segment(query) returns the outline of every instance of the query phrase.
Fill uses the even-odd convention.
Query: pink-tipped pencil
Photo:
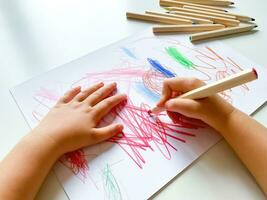
[[[222,79],[215,82],[195,89],[181,95],[175,98],[199,99],[201,99],[215,94],[235,87],[246,83],[254,80],[258,78],[258,74],[254,68],[250,69],[244,70],[243,71]],[[166,110],[164,107],[156,107],[149,111],[149,113],[157,114]]]

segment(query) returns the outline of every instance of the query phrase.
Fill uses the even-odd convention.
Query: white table
[[[99,48],[114,42],[143,29],[149,26],[150,24],[133,21],[126,21],[125,11],[142,11],[146,9],[155,10],[160,10],[157,0],[120,0],[104,1],[82,0],[0,0],[0,7],[0,86],[1,90],[0,97],[0,160],[4,157],[7,153],[29,129],[11,96],[8,89],[34,76],[77,58]],[[175,179],[157,195],[154,199],[203,199],[207,200],[212,199],[233,199],[252,200],[266,199],[249,173],[226,143],[223,141],[215,146]],[[267,67],[267,52],[266,0],[250,1],[235,0],[238,8],[233,11],[247,14],[256,17],[260,32],[221,40],[258,63]],[[62,200],[68,199],[53,173],[51,171],[36,199]],[[265,105],[254,117],[263,124],[267,126],[267,108]],[[27,157],[24,162],[28,162]]]

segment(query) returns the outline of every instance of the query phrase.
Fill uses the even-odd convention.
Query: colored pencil
[[[213,24],[213,21],[205,19],[198,18],[187,16],[179,15],[175,14],[165,13],[153,11],[145,11],[146,14],[158,15],[163,16],[176,18],[189,20],[193,22],[195,24]]]
[[[227,7],[235,4],[233,3],[235,2],[233,2],[226,0],[182,0],[184,2],[194,3],[199,4],[213,6],[223,6]],[[176,0],[174,0],[179,2],[181,0]]]
[[[206,8],[215,10],[219,10],[224,11],[224,8],[214,6],[210,6],[198,4],[181,1],[169,0],[160,0],[160,5],[163,6],[168,6],[166,7],[172,6],[181,7],[185,5],[189,6],[193,6],[202,8]]]
[[[232,19],[236,19],[236,17],[234,16],[229,15],[222,13],[224,14],[220,13],[217,13],[204,11],[192,9],[184,8],[182,8],[177,7],[173,9],[169,9],[172,10],[184,12],[186,12],[198,14],[210,16],[219,17]]]
[[[189,9],[203,11],[207,11],[213,13],[227,15],[236,17],[237,20],[244,22],[255,21],[255,19],[251,17],[247,16],[234,13],[231,13],[227,11],[227,12],[222,11],[214,10],[203,8],[196,7],[192,6],[183,6],[183,8],[187,8]]]
[[[167,17],[155,15],[143,14],[128,12],[126,14],[127,18],[139,20],[154,22],[162,23],[167,24],[192,24],[193,22],[189,20],[181,19],[179,19]]]
[[[193,13],[178,11],[172,11],[169,13],[174,14],[183,15],[188,16],[201,18],[210,20],[214,22],[215,23],[222,24],[226,26],[238,26],[240,22],[240,21],[232,19],[218,17],[205,15]]]
[[[190,91],[175,98],[195,99],[200,99],[208,97],[220,92],[239,86],[246,83],[254,80],[258,78],[258,74],[254,68],[252,69],[248,69],[222,79],[210,84],[206,85],[200,87]],[[152,113],[157,114],[166,110],[164,107],[155,107],[148,113]]]
[[[220,24],[200,24],[198,25],[170,25],[154,26],[153,28],[153,32],[156,33],[161,33],[178,32],[198,32],[214,30],[225,28],[225,26]]]
[[[190,38],[191,42],[199,41],[213,38],[230,35],[239,33],[246,32],[250,31],[257,27],[257,25],[255,24],[251,25],[245,25],[237,27],[231,27],[217,30],[209,31],[201,33],[196,33],[191,35]]]
[[[181,7],[185,8],[198,10],[205,11],[209,12],[220,13],[224,14],[228,12],[227,10],[217,10],[208,8],[204,8],[195,6],[188,5],[184,5]]]

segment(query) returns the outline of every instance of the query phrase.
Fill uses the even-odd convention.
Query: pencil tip
[[[254,25],[254,28],[257,28],[258,26],[259,25]]]
[[[231,5],[235,4],[233,3],[235,2],[231,2]]]
[[[256,78],[258,78],[258,74],[255,68],[252,69],[254,74],[255,74]]]
[[[189,39],[192,43],[192,36],[189,36]]]
[[[255,19],[253,18],[251,18],[251,21],[255,21]]]

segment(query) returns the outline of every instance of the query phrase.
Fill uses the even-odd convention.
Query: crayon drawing
[[[119,92],[128,94],[128,100],[112,110],[101,122],[99,126],[115,122],[123,123],[124,127],[123,132],[98,145],[68,153],[62,156],[55,166],[55,171],[66,192],[71,199],[147,199],[212,146],[218,142],[221,138],[215,131],[199,120],[191,119],[177,113],[175,122],[169,119],[166,112],[161,113],[158,117],[151,117],[148,112],[159,100],[164,79],[179,77],[196,77],[208,83],[215,81],[241,71],[249,67],[255,67],[260,74],[267,73],[262,68],[221,43],[213,42],[202,45],[194,45],[181,36],[170,37],[164,36],[154,36],[149,30],[87,55],[68,64],[59,67],[36,78],[30,80],[14,88],[12,93],[26,120],[33,129],[56,102],[62,94],[69,89],[78,86],[85,88],[99,81],[106,83],[117,82]],[[225,91],[219,95],[246,113],[250,114],[266,101],[266,96],[256,95],[267,89],[265,80],[260,77],[258,81]],[[144,183],[141,187],[139,183]]]

